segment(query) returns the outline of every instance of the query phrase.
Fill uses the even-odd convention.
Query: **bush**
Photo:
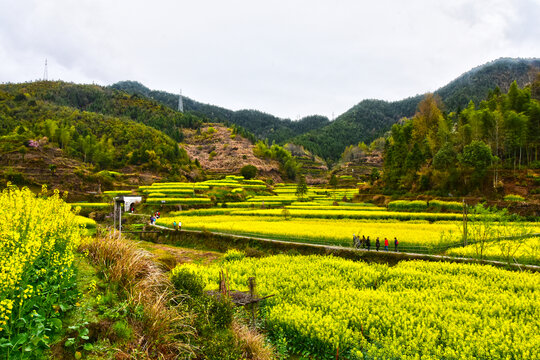
[[[221,329],[226,329],[231,324],[233,317],[234,310],[232,302],[228,298],[216,297],[212,297],[210,302],[209,311],[209,315],[211,322],[216,328]]]
[[[227,251],[223,258],[224,261],[236,261],[241,260],[247,255],[242,251],[234,249],[231,249]]]
[[[241,168],[241,174],[246,180],[252,179],[257,175],[258,169],[253,165],[245,165],[245,166]]]
[[[12,168],[8,168],[4,173],[4,177],[7,181],[12,183],[12,184],[21,186],[27,184],[28,182],[23,173],[16,171],[15,172]]]
[[[217,332],[211,337],[206,339],[203,350],[205,358],[211,360],[235,360],[244,358],[242,350],[237,344],[232,331],[228,330]]]
[[[398,201],[393,201],[388,204],[388,210],[395,211],[425,211],[427,208],[427,202],[425,201],[418,200],[412,201],[400,200],[396,200]]]
[[[440,210],[451,211],[462,211],[463,209],[463,203],[455,201],[446,201],[436,200],[432,200],[430,201],[429,202],[429,208],[432,209],[440,211]]]
[[[177,291],[181,293],[188,294],[194,297],[203,295],[204,285],[203,280],[201,276],[193,272],[189,269],[185,267],[178,266],[172,270],[170,278],[172,283]]]
[[[526,200],[522,197],[523,196],[512,194],[508,194],[510,195],[506,195],[504,198],[505,201],[516,202],[522,202]]]
[[[120,339],[124,340],[128,340],[131,338],[132,332],[132,331],[128,323],[124,320],[119,320],[114,323],[112,328],[116,336]]]

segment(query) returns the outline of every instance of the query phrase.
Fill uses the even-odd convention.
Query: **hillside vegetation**
[[[180,141],[182,137],[181,128],[196,128],[203,120],[193,116],[180,113],[147,98],[129,94],[109,88],[95,85],[87,85],[75,84],[58,81],[39,81],[30,83],[12,84],[3,84],[0,89],[14,95],[24,93],[36,100],[41,100],[58,105],[70,107],[80,110],[118,117],[124,117],[149,126],[161,131],[176,141]]]
[[[221,107],[198,102],[187,97],[183,97],[184,113],[206,118],[212,122],[219,122],[227,124],[234,124],[243,128],[254,134],[259,139],[266,139],[271,142],[283,143],[296,136],[311,130],[320,128],[330,123],[327,117],[317,115],[305,117],[296,122],[289,119],[282,119],[260,111],[254,110],[244,110],[234,111]],[[136,81],[122,81],[112,85],[111,88],[121,90],[133,94],[137,94],[145,96],[155,100],[173,109],[177,109],[178,105],[178,95],[169,93],[162,91],[151,90]]]
[[[26,92],[33,89],[21,86],[0,86],[0,116],[1,120],[0,134],[2,138],[0,152],[5,153],[20,152],[23,160],[25,155],[29,150],[52,146],[60,147],[64,154],[81,160],[102,169],[115,169],[129,164],[147,166],[156,170],[169,170],[176,166],[190,163],[187,153],[177,145],[175,141],[160,131],[124,116],[118,117],[87,111],[42,100],[43,94]],[[46,89],[45,84],[37,84]]]
[[[515,81],[511,85],[507,94],[502,94],[497,87],[488,98],[477,106],[471,101],[466,109],[458,113],[453,112],[446,114],[441,111],[442,105],[437,97],[429,95],[420,103],[418,113],[413,117],[393,126],[385,150],[384,180],[386,188],[395,190],[399,189],[423,191],[434,189],[444,193],[457,191],[470,192],[476,189],[503,188],[499,173],[503,169],[519,169],[525,165],[530,168],[539,168],[538,150],[540,143],[540,97],[538,91],[540,80],[540,75],[531,86],[520,89]]]
[[[305,117],[297,121],[283,119],[255,110],[246,110],[234,111],[218,106],[201,103],[187,97],[183,97],[184,112],[216,122],[240,126],[253,134],[256,138],[282,144],[289,142],[304,146],[306,150],[331,162],[336,161],[347,146],[363,142],[369,143],[386,132],[401,118],[413,116],[424,95],[417,95],[398,101],[390,102],[373,99],[363,100],[331,122],[326,117],[317,115]],[[520,59],[502,58],[472,69],[435,92],[442,100],[446,107],[442,110],[447,112],[458,111],[466,107],[471,100],[476,104],[485,99],[492,88],[499,87],[503,91],[507,91],[512,81],[516,80],[518,85],[522,87],[531,82],[540,67],[540,59]],[[178,109],[178,95],[150,89],[135,81],[123,81],[112,85],[111,88],[150,98],[172,109]]]
[[[328,160],[336,160],[347,146],[361,142],[369,142],[389,131],[392,125],[402,118],[413,116],[420,102],[424,96],[419,95],[401,101],[389,102],[378,100],[365,100],[356,105],[325,127],[301,135],[291,141],[302,145],[307,149]],[[459,111],[467,106],[470,100],[476,104],[485,99],[490,91],[497,87],[507,92],[511,83],[515,80],[520,88],[531,82],[540,68],[540,59],[499,59],[471,70],[435,92],[446,106],[441,110],[446,112]]]

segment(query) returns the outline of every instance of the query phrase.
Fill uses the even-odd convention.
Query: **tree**
[[[333,188],[335,189],[336,188],[338,183],[336,175],[333,172],[330,178],[328,184]]]
[[[254,165],[248,164],[250,165],[245,165],[245,166],[241,168],[240,172],[242,176],[246,179],[250,179],[254,178],[257,174],[258,170]]]
[[[304,196],[307,194],[308,189],[306,181],[304,175],[300,176],[296,191],[296,195],[300,198],[300,201],[303,201]]]
[[[491,165],[493,158],[490,148],[482,141],[472,141],[469,145],[465,146],[462,153],[458,155],[458,159],[461,165],[467,170],[472,173],[472,179],[474,184],[479,184],[485,175],[489,166]]]
[[[443,171],[447,171],[455,165],[456,158],[456,154],[453,148],[450,143],[446,143],[435,155],[433,161],[433,165],[434,169]]]
[[[413,138],[416,143],[421,143],[426,138],[429,149],[429,151],[432,156],[437,152],[442,145],[444,139],[449,132],[448,128],[440,108],[441,101],[440,98],[429,93],[418,106],[419,111],[418,112],[413,119]]]
[[[372,170],[370,174],[370,178],[371,184],[374,184],[380,177],[380,173],[378,169],[376,168],[372,168]]]
[[[299,170],[299,166],[294,159],[295,158],[290,158],[284,163],[283,168],[285,174],[288,178],[292,180],[296,178],[298,170]]]

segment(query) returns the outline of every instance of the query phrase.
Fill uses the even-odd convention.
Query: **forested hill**
[[[323,116],[314,115],[303,118],[298,121],[293,121],[289,119],[282,119],[260,111],[254,110],[244,110],[234,111],[217,106],[198,102],[187,97],[183,97],[184,113],[206,118],[213,122],[219,122],[229,124],[234,124],[242,127],[252,133],[260,139],[267,139],[270,143],[274,141],[278,143],[283,143],[292,138],[309,131],[321,128],[330,123],[329,119]],[[174,94],[162,91],[151,90],[139,82],[133,81],[121,81],[110,86],[112,88],[124,91],[131,94],[137,94],[145,96],[155,100],[173,109],[177,109],[178,105],[178,94]]]
[[[27,94],[29,98],[45,101],[50,104],[75,108],[79,110],[92,112],[115,117],[125,117],[154,128],[164,133],[176,141],[182,141],[182,128],[196,128],[204,121],[196,116],[182,114],[158,102],[139,95],[132,95],[113,89],[96,85],[87,85],[68,83],[60,81],[39,81],[35,82],[0,85],[0,89],[12,94]]]
[[[393,124],[403,117],[411,117],[416,111],[419,102],[423,99],[425,95],[419,95],[401,101],[389,102],[378,100],[365,100],[356,105],[325,127],[301,135],[292,140],[318,155],[328,160],[335,160],[340,156],[346,146],[363,142],[367,143],[382,135],[389,130]],[[520,88],[533,80],[535,75],[540,69],[540,59],[514,59],[502,58],[475,68],[462,75],[447,85],[434,92],[440,96],[445,106],[444,111],[449,112],[464,109],[471,100],[477,104],[482,100],[486,98],[490,90],[499,87],[502,91],[506,91],[515,79]]]
[[[179,173],[179,167],[191,165],[188,155],[174,140],[160,131],[124,116],[111,116],[96,112],[83,111],[71,106],[60,105],[40,99],[28,86],[18,90],[14,84],[9,86],[0,86],[0,158],[20,154],[21,158],[13,163],[24,163],[24,158],[27,153],[56,148],[61,149],[64,157],[79,160],[98,169],[117,169],[128,165],[141,166],[152,170]],[[39,87],[46,87],[43,81]]]

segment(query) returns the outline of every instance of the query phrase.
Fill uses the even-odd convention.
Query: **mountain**
[[[103,169],[114,169],[128,165],[144,165],[160,170],[169,170],[173,166],[186,165],[190,164],[187,153],[177,145],[176,141],[154,127],[145,124],[149,119],[141,120],[135,110],[144,107],[139,99],[131,101],[120,94],[115,94],[103,97],[92,97],[105,89],[90,85],[76,85],[57,82],[36,82],[34,83],[0,85],[0,136],[2,136],[2,152],[6,154],[12,151],[26,151],[39,148],[38,143],[46,147],[58,147],[67,155]],[[99,98],[105,111],[90,111],[66,104],[81,101],[88,104],[95,104]],[[120,115],[122,107],[110,106],[119,96],[126,112]],[[163,118],[162,122],[175,120]],[[67,91],[76,88],[75,92]]]
[[[337,160],[347,145],[363,142],[369,142],[382,135],[396,122],[401,118],[413,116],[419,103],[425,95],[418,95],[400,101],[390,102],[378,100],[365,100],[356,105],[327,125],[298,136],[291,141],[304,147],[316,154],[328,160]],[[477,103],[485,99],[490,91],[497,87],[503,91],[507,91],[512,81],[516,80],[520,87],[532,81],[535,75],[540,69],[540,59],[519,59],[501,58],[468,71],[447,85],[434,92],[442,98],[446,112],[459,111],[467,106],[471,100]]]
[[[297,121],[293,121],[289,119],[282,119],[260,111],[254,110],[243,110],[235,111],[223,108],[218,106],[206,104],[193,100],[188,97],[183,97],[184,114],[192,114],[202,118],[206,118],[208,122],[219,122],[227,124],[234,124],[243,128],[254,134],[258,139],[266,139],[270,142],[283,143],[292,138],[308,131],[319,129],[331,123],[327,117],[317,115],[305,117]],[[123,81],[111,85],[111,88],[124,91],[131,94],[137,94],[145,96],[157,101],[167,106],[172,109],[178,109],[178,95],[162,91],[151,90],[139,82],[133,81]]]
[[[124,117],[157,129],[177,141],[182,141],[182,128],[197,128],[203,120],[192,115],[185,115],[144,96],[130,94],[107,87],[69,83],[60,81],[39,81],[35,82],[0,85],[0,89],[15,95],[23,93],[35,100],[40,100],[52,104],[70,107],[83,111],[93,112],[116,117]]]
[[[213,135],[209,132],[201,136],[201,128],[209,129],[212,124],[192,113],[184,114],[142,94],[126,92],[109,87],[68,83],[60,81],[36,81],[38,82],[0,84],[0,184],[10,181],[19,185],[37,186],[44,183],[80,194],[82,189],[95,192],[98,184],[104,185],[104,190],[114,185],[119,186],[147,183],[163,179],[171,181],[201,178],[205,171],[218,170],[222,173],[238,172],[244,164],[256,164],[264,175],[273,177],[280,182],[280,163],[263,159],[256,159],[253,154],[253,142],[244,138],[242,128],[217,126],[218,134]],[[211,161],[207,164],[208,153],[203,155],[199,149],[212,148]]]

